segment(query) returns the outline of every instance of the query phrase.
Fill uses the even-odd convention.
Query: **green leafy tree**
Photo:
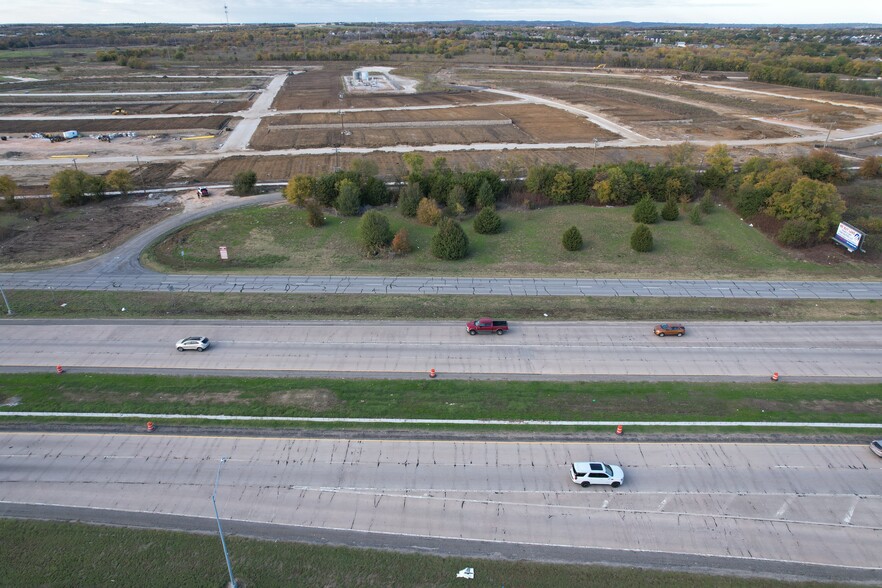
[[[401,215],[405,217],[412,217],[416,216],[419,204],[422,197],[420,188],[418,184],[408,184],[400,189],[398,201],[398,209]]]
[[[818,234],[816,226],[810,221],[803,219],[793,219],[787,221],[782,227],[777,235],[778,241],[784,245],[799,248],[803,248],[811,246],[817,243]]]
[[[431,240],[431,254],[437,258],[447,260],[456,260],[464,258],[467,254],[468,250],[468,239],[461,226],[452,219],[448,218],[442,218],[438,224],[438,230]]]
[[[714,209],[714,203],[712,195],[710,190],[706,190],[704,194],[699,203],[700,211],[704,214],[710,214]]]
[[[653,237],[651,231],[647,225],[643,224],[639,224],[632,233],[630,240],[631,247],[634,251],[641,252],[650,252],[653,248]]]
[[[857,174],[861,177],[866,179],[870,179],[882,176],[882,157],[876,156],[867,156],[862,163]]]
[[[808,157],[797,157],[791,161],[800,169],[803,174],[811,179],[826,182],[833,182],[844,178],[844,173],[841,158],[831,150],[823,149],[813,151]]]
[[[306,175],[296,175],[291,177],[285,189],[284,194],[285,198],[291,203],[297,205],[302,205],[306,203],[314,197],[316,181],[312,176]]]
[[[459,184],[453,186],[448,195],[447,202],[447,206],[458,215],[463,214],[469,207],[469,202],[468,195],[465,188]]]
[[[811,223],[815,229],[816,235],[820,238],[827,236],[833,228],[837,226],[846,207],[845,203],[837,192],[836,187],[831,184],[807,178],[802,178],[795,183],[789,192],[776,194],[771,197],[766,210],[773,216],[780,219],[791,220],[801,219]]]
[[[337,184],[338,195],[334,203],[335,208],[340,215],[347,216],[357,216],[361,205],[359,190],[358,186],[352,181],[348,179],[343,179]]]
[[[728,180],[734,174],[734,162],[724,145],[719,144],[710,148],[706,154],[705,161],[708,167],[702,177],[702,182],[704,186],[711,188],[723,188]]]
[[[307,225],[311,227],[316,228],[323,226],[325,223],[325,219],[323,211],[320,204],[315,199],[309,199],[304,202],[304,204],[307,214]]]
[[[424,159],[422,155],[414,152],[403,154],[402,158],[407,166],[409,171],[408,175],[405,178],[409,184],[419,184],[422,178],[423,174]]]
[[[700,205],[693,205],[690,209],[688,218],[692,225],[700,225],[702,221],[702,210]]]
[[[573,182],[572,174],[567,170],[561,170],[554,175],[549,195],[550,199],[557,204],[563,204],[572,202]]]
[[[657,207],[654,201],[649,196],[645,196],[636,204],[632,214],[632,217],[635,222],[647,224],[653,224],[658,222],[659,215]]]
[[[233,182],[233,192],[239,196],[243,196],[253,194],[257,183],[257,177],[255,171],[250,170],[237,173],[234,177]]]
[[[54,174],[50,180],[50,190],[53,197],[61,204],[65,206],[74,206],[83,204],[89,200],[100,200],[104,194],[104,179],[97,176],[92,176],[82,171],[68,169]]]
[[[476,197],[476,206],[479,208],[487,208],[485,207],[495,208],[496,202],[496,197],[488,181],[484,180],[481,184]]]
[[[358,227],[358,234],[359,242],[363,250],[369,254],[376,254],[390,243],[393,237],[388,220],[384,215],[374,210],[369,210],[361,217]]]
[[[501,230],[502,224],[500,217],[494,209],[490,207],[485,207],[480,210],[473,221],[473,227],[476,233],[481,234],[493,234],[497,233]]]
[[[124,169],[118,169],[110,172],[105,179],[106,185],[112,190],[118,191],[121,195],[125,196],[134,188],[134,183],[130,172]]]
[[[692,143],[684,142],[668,147],[667,159],[669,163],[675,166],[689,166],[691,163],[695,153],[696,148]]]
[[[562,242],[563,247],[568,251],[577,251],[581,249],[583,245],[583,238],[576,226],[572,226],[563,233]]]
[[[597,180],[593,186],[597,199],[600,204],[623,204],[628,200],[630,189],[630,183],[627,174],[618,167],[611,167],[597,174]]]
[[[418,204],[416,218],[422,224],[430,226],[435,226],[441,218],[441,211],[436,202],[430,198],[422,198]]]
[[[669,221],[676,221],[679,217],[679,205],[675,199],[672,198],[667,200],[661,211],[661,216],[664,220]]]

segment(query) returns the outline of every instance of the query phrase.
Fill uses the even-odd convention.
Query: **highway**
[[[383,545],[396,538],[412,549],[428,540],[437,554],[460,549],[467,543],[474,555],[508,553],[514,546],[524,558],[567,560],[574,553],[577,561],[615,561],[645,564],[663,555],[667,568],[683,562],[753,573],[790,573],[835,579],[882,581],[882,563],[877,552],[882,539],[882,461],[865,446],[697,443],[595,443],[271,438],[105,434],[0,433],[0,513],[36,517],[74,510],[80,520],[106,520],[110,512],[147,526],[192,528],[214,521],[210,495],[221,457],[230,458],[223,466],[216,500],[228,529],[249,528],[252,535],[324,541],[334,537],[363,546]],[[627,477],[622,488],[578,487],[568,477],[569,463],[589,459],[621,464]]]
[[[687,336],[658,338],[652,334],[652,322],[515,322],[507,334],[469,336],[463,322],[227,321],[99,320],[12,319],[0,321],[0,371],[53,369],[59,364],[69,371],[148,373],[205,373],[239,375],[308,375],[332,377],[422,378],[433,367],[441,377],[472,378],[686,380],[766,381],[776,371],[784,381],[866,382],[882,380],[882,330],[878,323],[751,323],[699,322],[687,324]],[[208,336],[213,346],[205,353],[175,351],[174,341],[192,335]]]

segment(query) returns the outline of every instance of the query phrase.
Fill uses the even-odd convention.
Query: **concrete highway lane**
[[[70,370],[193,373],[215,373],[387,377],[421,377],[432,367],[443,377],[500,377],[557,379],[602,378],[643,379],[750,380],[767,379],[774,371],[790,381],[882,381],[882,329],[880,323],[689,323],[686,337],[654,337],[651,323],[514,323],[508,334],[469,336],[461,322],[371,322],[153,321],[73,321],[11,320],[0,322],[0,370],[53,368],[59,364]],[[190,335],[208,336],[213,346],[205,353],[175,351],[174,341]]]
[[[338,532],[358,532],[358,543],[369,547],[393,537],[430,538],[452,545],[475,540],[504,549],[517,544],[526,558],[554,558],[555,550],[600,550],[641,554],[665,554],[669,558],[709,558],[756,570],[774,571],[777,566],[816,564],[836,578],[859,572],[862,578],[882,582],[882,562],[877,555],[882,539],[882,461],[865,446],[697,443],[595,443],[191,437],[161,435],[0,433],[0,513],[14,507],[34,518],[60,507],[78,509],[78,517],[87,520],[109,509],[148,525],[151,516],[213,517],[210,497],[220,457],[230,457],[222,471],[217,504],[230,525],[272,526],[275,537],[300,537],[306,528],[317,540]],[[621,488],[575,486],[569,479],[569,463],[590,459],[622,464],[627,479]]]

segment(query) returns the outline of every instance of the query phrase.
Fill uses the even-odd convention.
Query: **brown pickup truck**
[[[483,317],[467,323],[467,330],[470,335],[476,335],[481,332],[490,333],[495,333],[498,335],[502,335],[509,330],[507,321],[494,320],[487,317]]]

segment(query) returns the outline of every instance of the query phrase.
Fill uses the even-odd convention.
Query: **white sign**
[[[864,235],[861,231],[846,223],[841,222],[838,228],[834,239],[846,247],[851,251],[857,250]]]
[[[227,247],[225,246],[219,246],[219,252],[221,260],[228,260],[228,256]]]

